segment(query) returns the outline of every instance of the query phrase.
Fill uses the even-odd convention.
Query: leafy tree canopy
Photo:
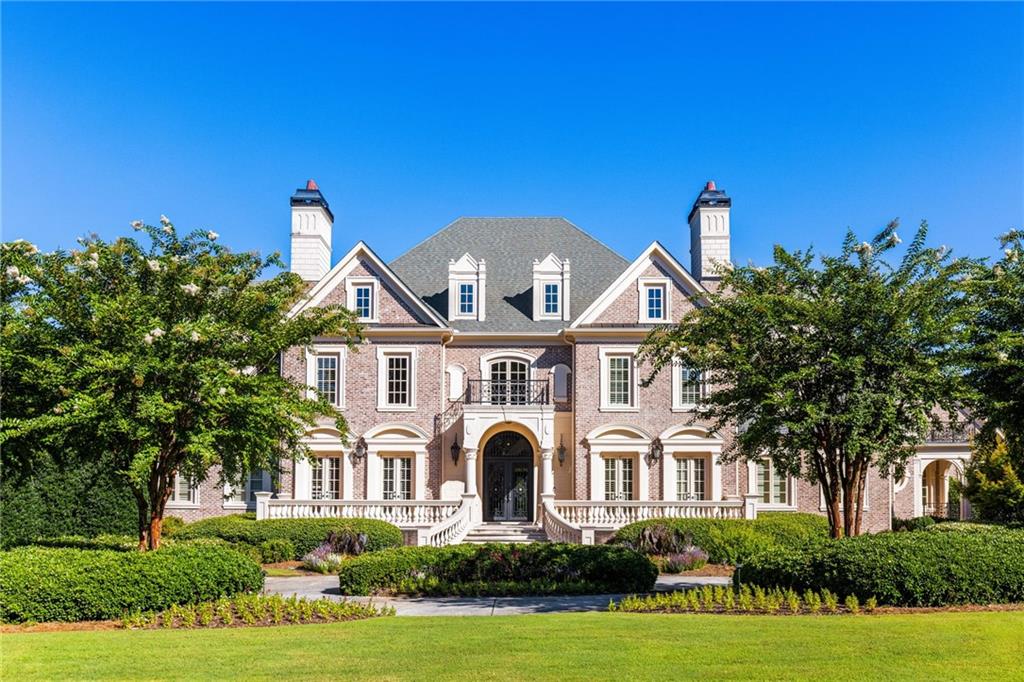
[[[177,474],[201,482],[217,466],[224,481],[239,486],[248,470],[277,470],[281,458],[304,454],[300,436],[323,417],[334,418],[344,434],[343,418],[324,398],[309,398],[307,388],[279,374],[279,357],[288,348],[308,345],[315,337],[329,335],[354,343],[361,334],[352,314],[338,307],[314,308],[293,316],[288,313],[305,294],[306,285],[292,272],[261,279],[268,268],[283,265],[276,254],[264,259],[254,253],[235,253],[218,243],[215,232],[196,231],[181,237],[166,216],[158,227],[133,222],[132,227],[148,236],[148,245],[129,237],[107,243],[95,236],[80,240],[82,249],[41,253],[25,240],[2,244],[0,320],[2,324],[3,417],[0,428],[5,474],[27,469],[43,455],[94,461],[106,458],[131,489],[138,507],[140,546],[158,547],[162,517]]]

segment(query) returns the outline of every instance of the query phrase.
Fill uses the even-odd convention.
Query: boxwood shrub
[[[618,530],[611,542],[615,544],[622,544],[644,552],[657,553],[650,548],[644,547],[641,541],[641,533],[645,528],[659,526],[669,529],[680,539],[688,537],[693,544],[706,552],[710,563],[733,565],[747,561],[754,555],[786,548],[798,548],[824,541],[828,538],[828,520],[816,514],[775,512],[761,514],[754,520],[688,519],[655,519],[629,524]]]
[[[646,592],[652,589],[657,577],[657,569],[646,557],[625,547],[536,543],[519,545],[513,544],[462,545],[443,547],[406,547],[365,554],[342,562],[339,574],[341,593],[349,595],[365,595],[378,593],[471,595],[621,593]]]
[[[219,543],[174,543],[154,552],[59,548],[24,547],[0,553],[0,620],[5,622],[102,620],[121,617],[126,612],[163,610],[173,605],[196,603],[244,592],[255,592],[262,588],[264,575],[257,563]]]
[[[242,543],[257,547],[274,540],[286,540],[292,543],[295,555],[291,558],[298,560],[323,542],[329,533],[346,531],[367,534],[367,551],[374,551],[403,545],[402,531],[397,527],[384,521],[365,519],[273,519],[256,521],[254,514],[239,514],[205,519],[186,525],[175,533],[174,538],[180,540],[203,538],[218,538],[233,543]]]
[[[1024,602],[1024,531],[1000,529],[929,531],[923,532],[884,533],[830,541],[802,549],[773,552],[756,556],[742,568],[740,580],[768,587],[775,586],[817,590],[828,589],[837,594],[857,595],[861,600],[876,596],[878,603],[901,606],[932,606]]]

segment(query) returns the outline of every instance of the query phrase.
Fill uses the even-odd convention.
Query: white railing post
[[[760,496],[756,494],[747,494],[743,496],[744,500],[743,515],[744,519],[752,520],[757,518],[757,503]]]
[[[269,518],[269,503],[272,493],[268,492],[255,492],[256,504],[256,520],[264,520]]]

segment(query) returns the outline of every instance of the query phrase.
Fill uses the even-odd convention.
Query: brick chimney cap
[[[309,179],[306,186],[306,190],[310,191],[319,190],[319,189],[314,179]],[[712,184],[714,183],[709,183]]]
[[[716,186],[714,180],[710,180],[706,182],[705,191],[714,191],[716,190]]]

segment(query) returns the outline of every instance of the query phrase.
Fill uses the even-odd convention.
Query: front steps
[[[542,529],[536,525],[529,523],[511,523],[484,522],[472,528],[462,542],[473,544],[496,543],[519,543],[546,542],[547,538]]]

